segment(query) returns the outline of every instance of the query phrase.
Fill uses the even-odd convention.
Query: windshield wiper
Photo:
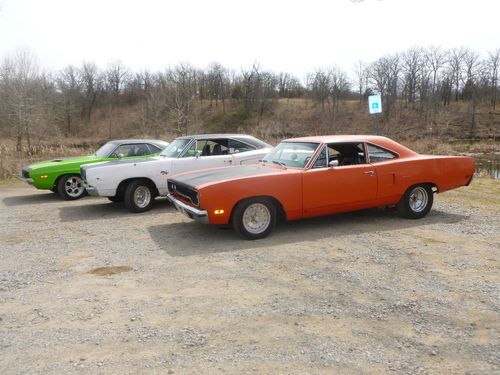
[[[272,160],[273,163],[284,167],[286,168],[287,167],[285,163],[277,160]]]
[[[268,163],[269,161],[265,159],[260,159],[259,162]]]

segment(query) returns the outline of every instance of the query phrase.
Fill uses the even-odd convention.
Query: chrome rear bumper
[[[208,219],[208,215],[207,211],[203,210],[199,210],[177,199],[171,194],[167,194],[166,198],[171,202],[178,211],[182,213],[189,218],[203,223],[208,224],[209,220]]]

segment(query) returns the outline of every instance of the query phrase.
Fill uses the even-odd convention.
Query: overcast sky
[[[49,69],[58,69],[68,64],[79,65],[83,60],[93,61],[103,68],[111,60],[120,60],[133,70],[148,68],[155,70],[181,62],[188,62],[200,67],[216,61],[236,70],[258,61],[263,68],[275,71],[287,71],[302,76],[310,70],[335,64],[349,72],[357,60],[369,62],[385,54],[404,50],[410,47],[437,45],[446,48],[462,46],[469,47],[484,55],[489,51],[500,47],[500,0],[365,0],[359,3],[348,0],[251,0],[247,1],[231,0],[137,0],[0,0],[0,57],[6,56],[17,48],[30,48],[37,56],[42,66]]]

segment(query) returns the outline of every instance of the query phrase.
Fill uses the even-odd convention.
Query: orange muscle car
[[[471,157],[421,155],[385,137],[375,136],[350,135],[346,136],[320,136],[289,139],[282,142],[269,153],[259,164],[228,168],[219,168],[177,175],[168,179],[168,198],[178,210],[193,219],[206,223],[222,225],[231,224],[239,235],[248,239],[264,238],[273,230],[277,219],[293,220],[381,206],[396,206],[402,216],[412,219],[423,218],[430,210],[433,203],[433,193],[439,193],[466,185],[471,182],[475,169],[475,162]]]

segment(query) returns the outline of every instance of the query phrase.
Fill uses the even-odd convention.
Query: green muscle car
[[[33,164],[23,168],[20,179],[30,184],[39,189],[47,189],[59,194],[63,198],[67,200],[73,200],[81,198],[85,193],[85,189],[80,174],[80,166],[86,164],[115,160],[119,158],[137,158],[154,156],[159,154],[169,143],[159,140],[150,140],[128,139],[126,140],[116,140],[108,142],[101,147],[92,155],[45,161]]]

